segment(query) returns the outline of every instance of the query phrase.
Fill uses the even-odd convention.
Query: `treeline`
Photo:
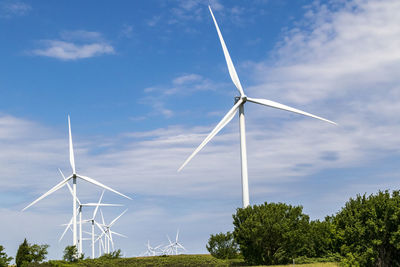
[[[359,195],[355,198],[351,198],[335,216],[328,216],[322,221],[317,220],[311,221],[308,215],[304,214],[302,206],[293,206],[282,203],[266,203],[245,208],[239,208],[233,216],[234,231],[210,236],[207,248],[212,255],[219,258],[243,257],[248,265],[259,265],[299,263],[306,263],[330,261],[340,262],[342,266],[372,266],[387,267],[400,266],[400,192],[379,191],[376,195]]]

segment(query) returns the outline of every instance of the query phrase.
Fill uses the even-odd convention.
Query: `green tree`
[[[42,261],[46,258],[46,256],[48,253],[47,248],[48,250],[49,245],[40,245],[34,244],[30,246],[29,247],[29,252],[31,261],[29,262],[33,262],[38,263]]]
[[[4,247],[0,245],[0,267],[7,267],[9,263],[13,258],[12,257],[8,257],[8,256],[4,251]]]
[[[78,255],[78,251],[76,246],[72,245],[73,246],[68,246],[64,249],[64,253],[63,258],[65,261],[71,262],[75,262],[84,258],[84,254],[82,252],[81,256]]]
[[[17,267],[22,267],[23,262],[30,262],[30,258],[29,245],[26,239],[26,237],[23,242],[24,243],[21,243],[18,249],[15,260],[16,264]]]
[[[362,266],[377,266],[381,267],[400,266],[400,191],[393,191],[391,195],[388,191],[383,192],[379,191],[376,195],[364,196],[359,195],[354,199],[350,199],[342,209],[333,219],[337,238],[338,246],[342,255],[353,262],[357,262]]]
[[[230,232],[225,233],[227,234],[221,233],[215,235],[211,235],[206,246],[207,249],[210,253],[213,256],[220,259],[228,259],[235,258],[238,256],[239,250],[238,245],[235,241],[232,233]]]
[[[332,222],[332,217],[326,217],[324,221],[315,220],[310,222],[310,228],[308,245],[310,246],[310,257],[324,257],[329,256],[338,251],[336,249],[336,244],[335,231],[334,226]]]
[[[293,259],[302,256],[308,256],[312,254],[309,244],[309,216],[302,214],[302,206],[293,206],[282,203],[266,203],[262,205],[256,205],[245,208],[239,208],[233,216],[234,232],[234,237],[240,248],[246,262],[250,264],[283,264],[292,262]]]
[[[23,243],[21,243],[18,249],[16,257],[16,263],[17,267],[19,267],[23,266],[23,263],[26,262],[30,263],[31,262],[38,263],[42,261],[46,258],[46,256],[48,253],[47,248],[48,250],[49,245],[40,245],[34,244],[32,245],[27,242],[26,238],[25,238]]]

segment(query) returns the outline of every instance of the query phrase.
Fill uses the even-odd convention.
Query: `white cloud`
[[[30,5],[23,2],[17,1],[5,1],[1,3],[0,4],[0,18],[9,18],[19,16],[23,16],[27,14],[32,8]]]
[[[43,40],[39,42],[42,47],[33,50],[30,52],[34,55],[49,57],[58,59],[63,60],[76,60],[85,58],[89,58],[102,55],[109,54],[114,54],[115,52],[114,48],[108,42],[104,40],[101,34],[97,32],[92,32],[81,30],[76,31],[65,31],[61,33],[61,40]]]

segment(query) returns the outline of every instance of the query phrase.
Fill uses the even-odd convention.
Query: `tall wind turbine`
[[[77,215],[77,203],[76,182],[78,177],[83,180],[98,186],[122,196],[126,198],[131,200],[131,198],[103,184],[91,178],[76,173],[75,162],[74,158],[73,145],[71,131],[70,117],[68,115],[69,137],[69,147],[70,163],[72,170],[72,174],[61,182],[59,183],[41,196],[27,206],[21,211],[23,211],[27,209],[39,201],[44,198],[63,187],[67,183],[72,179],[73,185],[72,189],[73,199],[73,245],[77,247],[77,223],[76,219]]]
[[[245,126],[244,105],[246,102],[250,102],[299,114],[321,120],[336,125],[336,123],[318,116],[269,100],[265,99],[253,98],[248,97],[244,92],[232,61],[218,25],[210,6],[208,7],[215,25],[223,51],[229,72],[232,81],[239,92],[240,96],[235,98],[236,102],[232,108],[228,112],[211,132],[204,140],[186,160],[178,170],[178,172],[182,170],[189,161],[223,128],[232,120],[238,110],[239,110],[240,143],[241,153],[241,165],[242,187],[242,199],[244,208],[249,205],[248,175],[247,162],[246,140],[245,133]]]

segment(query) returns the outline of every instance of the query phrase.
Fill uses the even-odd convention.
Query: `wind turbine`
[[[159,245],[155,247],[154,248],[150,246],[149,239],[147,245],[147,251],[143,254],[146,256],[156,256],[157,254],[157,250],[163,245]]]
[[[74,156],[72,139],[71,130],[70,118],[68,115],[69,137],[69,145],[70,163],[72,170],[72,174],[67,178],[62,181],[31,203],[22,210],[23,211],[27,209],[39,201],[44,198],[63,187],[66,184],[72,179],[73,185],[72,189],[73,199],[73,221],[72,219],[73,227],[73,245],[77,247],[77,224],[76,220],[77,214],[77,203],[76,182],[78,177],[83,180],[98,186],[122,196],[131,200],[131,198],[93,179],[76,173],[75,163]]]
[[[223,128],[231,121],[239,109],[240,142],[241,154],[241,165],[242,187],[242,199],[244,208],[249,205],[248,175],[247,162],[247,154],[246,145],[245,126],[244,103],[249,102],[287,111],[318,119],[336,125],[336,123],[334,122],[318,116],[266,99],[253,98],[247,97],[242,87],[234,66],[216,20],[210,6],[209,5],[209,10],[213,19],[220,41],[224,54],[231,79],[233,83],[240,93],[240,97],[235,97],[235,104],[226,114],[213,130],[186,160],[178,170],[178,172],[182,170],[189,161]]]
[[[79,243],[78,252],[80,256],[83,252],[82,247],[82,239],[83,241],[82,234],[82,223],[86,223],[89,222],[91,223],[92,233],[91,232],[92,238],[91,237],[92,243],[92,258],[94,258],[94,232],[95,218],[99,207],[109,207],[124,206],[120,204],[111,204],[101,203],[105,190],[103,190],[98,202],[96,203],[81,203],[78,197],[77,196],[79,219]],[[82,208],[85,207],[95,207],[92,217],[92,218],[86,220],[82,220]],[[66,227],[62,235],[59,240],[60,241],[61,241],[66,232],[72,223],[73,219],[72,217],[69,223]],[[68,188],[72,195],[72,190],[69,184],[67,183]],[[60,169],[60,171],[61,175],[65,178],[63,174]]]
[[[178,249],[182,249],[186,251],[186,249],[178,242],[179,232],[179,228],[177,231],[176,238],[174,242],[171,241],[168,235],[167,236],[168,239],[170,244],[166,246],[165,245],[164,251],[166,254],[173,255],[173,254],[178,255]]]
[[[128,209],[127,209],[124,211],[112,221],[108,224],[105,223],[104,217],[102,211],[100,210],[102,220],[102,224],[100,224],[96,222],[96,225],[102,230],[102,234],[97,238],[100,239],[104,234],[107,238],[107,242],[105,243],[106,249],[106,253],[110,253],[110,240],[111,242],[112,248],[114,251],[114,244],[112,236],[113,234],[119,236],[126,238],[128,237],[124,235],[113,231],[112,232],[111,228],[120,217],[126,213]]]

